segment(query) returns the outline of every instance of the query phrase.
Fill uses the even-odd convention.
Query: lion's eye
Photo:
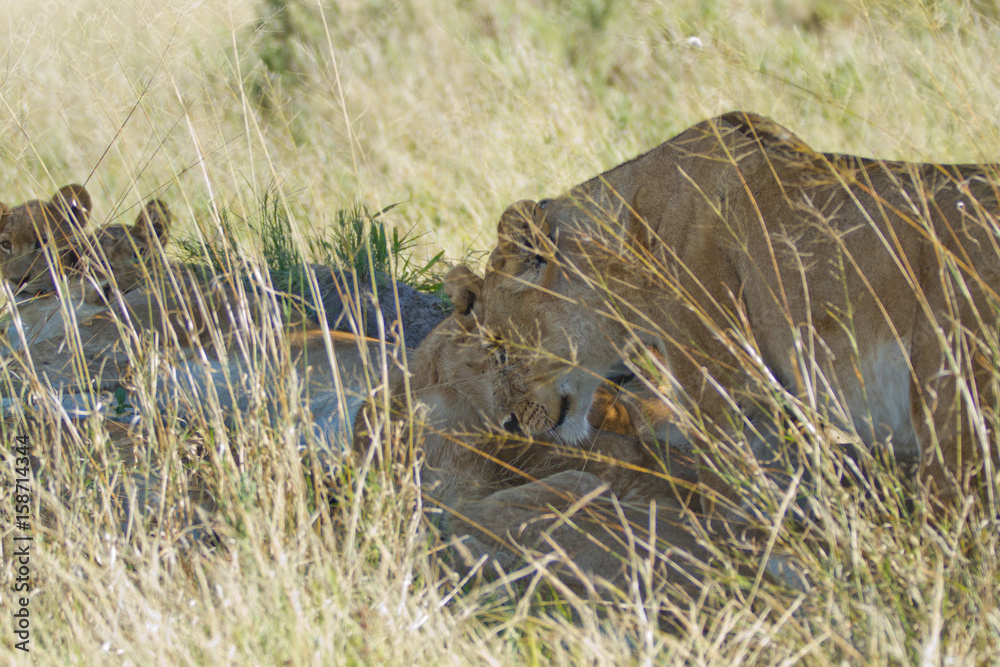
[[[3,239],[5,240],[0,241],[0,249],[6,252],[10,252],[12,249],[12,245],[9,240]]]

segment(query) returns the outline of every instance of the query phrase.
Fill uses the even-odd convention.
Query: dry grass
[[[276,193],[301,249],[308,233],[324,234],[340,211],[364,200],[375,210],[402,201],[390,217],[399,228],[425,234],[417,254],[458,259],[490,249],[499,213],[513,200],[553,195],[707,117],[738,107],[770,115],[820,149],[916,160],[999,160],[1000,61],[993,57],[1000,30],[992,5],[971,1],[847,3],[797,0],[642,2],[519,0],[510,3],[353,0],[338,3],[250,0],[151,2],[25,0],[0,7],[4,49],[0,73],[0,199],[10,204],[49,194],[65,182],[85,182],[95,198],[97,220],[133,219],[138,205],[155,195],[167,201],[180,219],[180,235],[215,239],[225,219],[253,218],[263,192]],[[1000,633],[998,531],[987,507],[972,505],[965,521],[940,531],[906,517],[902,499],[875,513],[839,490],[817,519],[826,547],[817,549],[794,531],[782,531],[781,540],[806,563],[817,590],[806,599],[766,583],[759,589],[722,571],[709,579],[703,599],[677,602],[655,599],[616,609],[594,606],[541,585],[470,584],[437,563],[434,532],[422,519],[412,475],[367,464],[321,465],[315,457],[297,387],[278,366],[280,382],[254,384],[260,404],[285,407],[224,425],[217,410],[197,410],[197,419],[147,418],[129,432],[101,419],[72,422],[51,410],[3,421],[3,443],[27,433],[34,447],[31,648],[38,662],[225,663],[729,663],[855,662],[976,664],[995,661]],[[10,610],[13,466],[0,471],[2,614]],[[281,338],[247,335],[258,359],[274,354]],[[122,525],[144,488],[161,499]],[[0,655],[22,658],[5,629]],[[148,394],[140,407],[152,416],[159,408]],[[273,12],[286,5],[291,22]]]

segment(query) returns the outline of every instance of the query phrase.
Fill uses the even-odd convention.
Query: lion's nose
[[[521,427],[518,419],[515,414],[511,414],[502,424],[503,428],[507,431],[514,434],[521,434]]]

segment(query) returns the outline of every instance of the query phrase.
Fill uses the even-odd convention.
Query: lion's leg
[[[637,502],[653,500],[698,505],[700,499],[696,490],[698,479],[697,467],[691,456],[656,441],[597,430],[587,442],[571,447],[555,442],[535,441],[528,445],[517,445],[514,457],[502,449],[497,456],[531,478],[548,477],[560,472],[577,471],[592,474],[608,484],[611,494]]]
[[[540,527],[549,524],[558,512],[564,512],[582,496],[601,493],[607,486],[594,475],[577,471],[565,471],[536,482],[498,491],[484,498],[473,499],[457,498],[442,507],[444,514],[442,526],[450,535],[467,541],[471,556],[477,559],[484,555],[494,557],[506,569],[513,565],[513,555],[536,547],[541,533]]]
[[[914,330],[911,361],[916,379],[911,383],[910,411],[920,450],[920,477],[927,482],[932,495],[945,506],[953,505],[967,490],[970,471],[978,459],[977,452],[976,421],[980,420],[978,406],[969,404],[974,390],[978,395],[980,405],[987,398],[988,382],[976,382],[970,385],[963,371],[968,365],[963,358],[970,353],[953,343],[963,335],[955,326],[950,333],[920,316]],[[941,352],[947,342],[950,352],[957,361],[949,362],[948,355]],[[981,377],[985,375],[985,368],[973,373]]]
[[[708,489],[701,498],[703,510],[711,515],[717,503],[726,514],[749,509],[748,505],[755,505],[742,478],[744,472],[764,484],[766,479],[753,450],[753,442],[747,447],[740,436],[736,434],[739,429],[737,421],[744,417],[735,411],[729,397],[722,394],[720,387],[733,387],[733,378],[716,378],[718,384],[705,382],[705,370],[684,359],[678,364],[671,359],[671,369],[675,380],[692,406],[691,421],[680,429],[687,442],[681,443],[670,441],[671,446],[692,447],[697,458],[699,480]]]
[[[683,586],[696,584],[700,570],[708,555],[689,531],[676,511],[659,509],[654,513],[649,505],[638,507],[616,505],[609,500],[606,483],[593,474],[577,471],[565,471],[537,481],[494,493],[481,500],[455,504],[451,521],[452,535],[467,538],[467,551],[474,557],[490,556],[507,570],[526,560],[574,587],[582,580],[593,583],[603,580],[618,584],[633,565],[644,571],[648,565]]]

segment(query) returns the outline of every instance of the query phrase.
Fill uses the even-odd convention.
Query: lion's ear
[[[443,287],[445,292],[449,297],[454,307],[456,315],[469,315],[480,300],[482,292],[483,279],[474,273],[466,265],[459,265],[449,271],[444,278]]]
[[[788,129],[769,118],[751,112],[739,111],[734,111],[719,117],[720,122],[731,125],[734,129],[768,149],[790,151],[797,153],[814,153],[813,149],[804,141]]]
[[[153,235],[157,238],[161,247],[166,245],[169,239],[169,231],[173,220],[169,209],[165,203],[157,199],[153,199],[148,202],[138,217],[132,229],[132,236],[136,239],[142,239],[151,246]]]
[[[543,208],[532,200],[523,200],[513,204],[502,214],[498,227],[498,246],[495,255],[510,260],[527,263],[537,267],[553,259],[555,249]]]
[[[82,229],[86,226],[92,207],[91,197],[83,185],[73,184],[62,187],[50,200],[65,216],[68,222],[78,229]]]

